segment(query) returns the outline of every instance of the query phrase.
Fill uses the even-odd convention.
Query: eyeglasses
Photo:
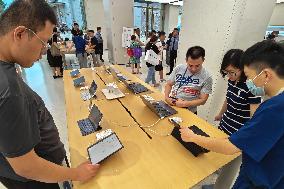
[[[28,28],[26,28],[26,29],[39,39],[42,44],[43,48],[42,46],[41,52],[42,54],[46,54],[45,53],[48,47],[48,44],[41,39],[34,31]]]
[[[233,77],[235,77],[239,71],[236,72],[232,71],[226,71],[224,70],[222,71],[225,76],[227,75]]]

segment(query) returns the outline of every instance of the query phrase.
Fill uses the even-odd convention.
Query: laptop
[[[163,101],[161,101],[149,100],[147,95],[141,95],[140,97],[145,105],[149,107],[156,115],[162,119],[166,117],[168,117],[178,113],[176,110],[169,105]]]
[[[122,81],[122,82],[128,79],[124,76],[118,71],[111,67],[109,68],[111,73],[116,80],[120,82]]]
[[[75,88],[76,87],[84,86],[85,82],[85,80],[84,76],[81,77],[73,80]]]
[[[102,114],[98,108],[97,106],[93,105],[93,106],[87,119],[80,120],[77,122],[81,132],[82,136],[85,136],[100,130],[102,129],[100,125],[100,123],[102,119],[103,115]]]
[[[182,145],[196,157],[204,153],[208,153],[210,151],[206,149],[205,149],[194,143],[190,142],[184,142],[181,137],[179,130],[180,129],[180,125],[174,121],[173,120],[171,121],[175,126],[171,134],[175,139],[179,141]],[[209,135],[207,134],[199,128],[197,126],[194,125],[189,127],[195,134],[207,137],[209,137]]]
[[[77,69],[73,70],[70,72],[71,77],[77,77],[80,73],[81,72]]]
[[[89,90],[83,90],[81,93],[81,98],[85,101],[90,100],[92,98],[96,97],[96,95],[97,85],[95,81],[93,79],[93,82],[92,82],[90,87]]]
[[[127,87],[127,88],[135,94],[138,94],[149,91],[150,90],[143,85],[137,82],[127,82],[125,79],[123,82]]]

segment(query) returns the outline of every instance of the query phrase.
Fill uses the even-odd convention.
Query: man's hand
[[[174,106],[175,104],[173,99],[169,97],[166,97],[165,100],[169,105]]]
[[[181,135],[182,140],[185,142],[192,142],[192,140],[196,135],[197,134],[193,134],[195,133],[187,127],[184,127],[179,130]]]
[[[75,181],[78,181],[85,182],[89,180],[94,177],[97,173],[99,168],[99,164],[93,165],[88,161],[86,162],[85,162],[80,165],[76,168],[75,167],[76,172],[76,176]]]
[[[186,104],[186,101],[185,101],[181,99],[177,99],[175,103],[176,106],[181,108],[188,107]]]

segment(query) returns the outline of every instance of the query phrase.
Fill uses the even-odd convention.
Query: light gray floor
[[[52,75],[53,75],[52,71],[47,62],[45,57],[37,63],[35,63],[33,67],[28,69],[23,69],[22,74],[23,78],[30,87],[41,96],[52,115],[58,128],[61,140],[64,144],[67,152],[67,156],[69,157],[69,149],[66,125],[66,118],[65,101],[64,94],[63,79],[53,79]],[[145,81],[147,74],[147,68],[145,63],[141,63],[142,68],[141,70],[142,74],[135,75]],[[163,92],[165,83],[162,83],[160,87],[157,88]],[[72,59],[76,57],[73,55],[67,55],[67,60]],[[215,178],[211,178],[204,183],[210,183]],[[169,68],[165,66],[165,69],[164,76],[169,69]],[[104,55],[104,60],[107,60],[107,55],[107,51]],[[159,81],[159,77],[157,72],[156,77],[157,81]],[[0,189],[6,189],[3,187],[0,182]],[[127,71],[131,72],[131,68],[127,67]],[[200,185],[194,188],[200,188]],[[104,63],[108,64],[107,61]]]

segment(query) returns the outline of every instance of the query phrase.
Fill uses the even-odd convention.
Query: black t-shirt
[[[34,149],[37,155],[47,160],[57,164],[61,164],[66,154],[64,146],[60,140],[58,131],[56,127],[52,116],[45,106],[43,99],[29,87],[16,72],[15,64],[11,63],[7,63],[0,61],[0,73],[1,77],[0,82],[0,176],[21,181],[26,181],[28,180],[15,174],[5,157],[12,158],[21,156],[29,152]]]
[[[151,42],[147,43],[145,47],[145,51],[148,52],[146,51],[151,49],[157,54],[161,53],[160,52],[157,46],[153,43],[149,43]],[[152,67],[153,65],[147,62],[146,63],[147,67]]]
[[[99,51],[98,46],[98,41],[96,37],[95,36],[91,38],[91,45],[94,46],[95,46],[95,52],[97,55]]]

